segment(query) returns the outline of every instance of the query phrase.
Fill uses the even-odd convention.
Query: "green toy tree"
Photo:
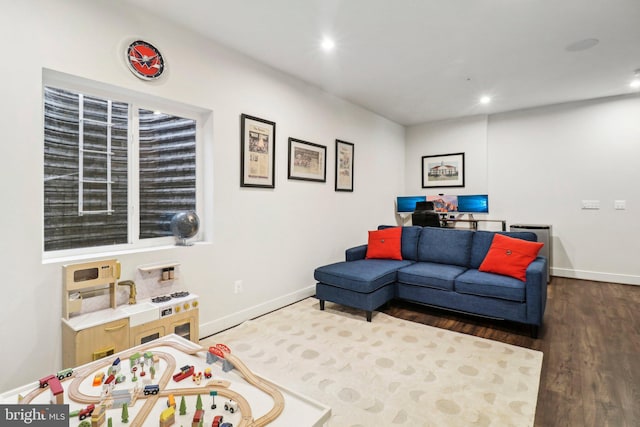
[[[122,407],[122,422],[124,423],[128,423],[128,416],[129,418],[128,411],[128,407],[126,403],[124,403]]]
[[[180,404],[179,413],[181,415],[185,415],[186,413],[187,405],[186,407],[186,402],[184,396],[182,396]]]
[[[109,427],[113,427],[113,422],[111,417],[109,417],[107,421],[107,426]]]
[[[200,395],[198,393],[196,405],[196,410],[202,410],[202,400]]]

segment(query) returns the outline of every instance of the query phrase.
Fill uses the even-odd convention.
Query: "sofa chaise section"
[[[321,309],[324,309],[324,300],[335,302],[342,301],[341,304],[366,311],[367,320],[371,321],[372,311],[394,298],[398,270],[411,264],[413,261],[405,261],[377,259],[368,260],[362,259],[353,261],[335,263],[316,269],[315,277],[318,282],[316,289],[316,296],[320,301]]]

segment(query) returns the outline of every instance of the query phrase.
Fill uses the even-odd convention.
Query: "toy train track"
[[[221,356],[232,365],[247,382],[271,397],[274,406],[265,414],[254,421],[250,404],[241,394],[229,389],[230,382],[222,380],[211,380],[204,386],[175,389],[166,389],[166,385],[171,381],[176,367],[176,362],[173,355],[156,350],[152,353],[165,361],[167,367],[158,382],[160,391],[155,394],[144,394],[143,390],[139,390],[132,396],[131,407],[137,399],[145,399],[144,403],[130,423],[130,427],[142,427],[160,398],[166,398],[169,394],[196,395],[214,391],[220,396],[231,400],[237,403],[241,418],[238,427],[259,427],[267,425],[279,417],[283,412],[285,403],[284,396],[273,383],[255,374],[237,357],[230,352],[226,346],[221,346],[224,350]],[[80,386],[85,378],[91,375],[96,371],[108,367],[112,362],[102,359],[75,370],[72,375],[62,381],[72,380],[68,390],[69,399],[82,404],[97,404],[96,397],[84,394],[80,390]],[[127,358],[136,353],[158,347],[167,346],[189,355],[194,355],[200,352],[207,352],[206,348],[189,346],[173,341],[164,341],[161,343],[153,342],[137,347],[133,350],[121,353],[120,357]],[[28,403],[47,389],[40,387],[22,397],[21,403]],[[107,398],[102,404],[114,403]]]
[[[246,424],[240,423],[240,427],[245,426],[258,427],[266,425],[270,423],[280,415],[284,409],[284,398],[281,392],[269,381],[255,374],[237,357],[230,353],[225,353],[225,359],[232,363],[235,369],[241,373],[245,380],[257,388],[263,391],[273,399],[274,403],[272,409],[252,423]],[[245,412],[242,412],[244,408],[240,407],[241,413],[243,414],[243,422]]]

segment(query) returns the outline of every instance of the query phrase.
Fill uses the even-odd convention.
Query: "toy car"
[[[150,394],[155,395],[159,392],[159,385],[146,385],[143,392],[145,396]]]
[[[56,375],[61,382],[64,378],[69,377],[72,375],[73,371],[72,367],[64,370],[58,371]]]
[[[100,372],[94,376],[93,383],[92,383],[94,387],[101,386],[103,382],[105,377],[105,373],[104,372]]]
[[[95,409],[95,405],[93,404],[91,404],[79,412],[78,416],[80,420],[84,420],[86,417],[90,417]]]
[[[224,409],[232,414],[238,410],[238,404],[235,402],[231,400],[228,401],[224,403]]]
[[[50,380],[56,376],[53,375],[49,375],[45,377],[44,377],[39,380],[39,386],[40,388],[44,388],[47,387]]]

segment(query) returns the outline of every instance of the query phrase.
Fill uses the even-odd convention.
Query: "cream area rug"
[[[200,341],[203,347],[223,342],[256,373],[331,407],[332,415],[328,425],[333,427],[414,426],[533,426],[542,361],[541,352],[402,320],[377,312],[370,323],[366,322],[363,312],[326,302],[326,311],[320,311],[318,301],[313,297],[291,305]]]

